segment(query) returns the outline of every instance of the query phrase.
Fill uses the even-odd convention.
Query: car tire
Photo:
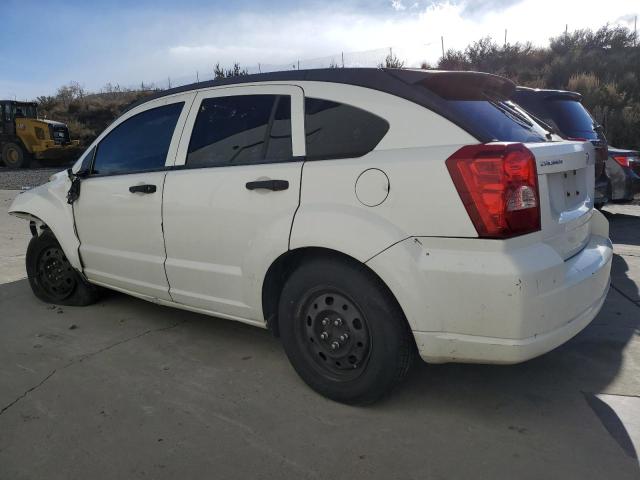
[[[44,230],[40,235],[32,238],[27,248],[26,261],[26,267],[29,283],[34,294],[44,302],[58,305],[79,306],[85,306],[96,302],[99,297],[99,291],[97,287],[90,284],[74,269],[66,257],[58,241],[50,230]]]
[[[335,401],[350,404],[368,404],[377,400],[392,390],[406,375],[415,356],[415,343],[402,311],[391,294],[378,278],[363,265],[337,258],[317,258],[306,261],[293,272],[286,281],[280,298],[278,317],[280,334],[286,354],[297,373],[315,391]]]
[[[29,154],[24,150],[22,146],[17,143],[9,142],[4,144],[2,150],[2,159],[6,167],[11,168],[26,168],[29,166],[31,158]]]

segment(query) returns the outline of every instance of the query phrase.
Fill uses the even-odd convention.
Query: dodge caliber
[[[292,366],[310,387],[333,400],[349,403],[370,403],[392,389],[404,377],[415,357],[428,362],[518,363],[550,351],[580,332],[599,312],[608,290],[612,253],[607,221],[594,207],[594,147],[587,141],[566,141],[541,128],[527,113],[508,101],[516,86],[506,78],[482,73],[381,69],[329,69],[271,73],[200,83],[162,92],[130,108],[99,136],[70,170],[53,175],[48,183],[18,195],[9,212],[28,221],[33,235],[27,251],[26,266],[31,289],[40,300],[61,305],[87,305],[97,300],[101,288],[112,289],[156,303],[267,328],[280,338]]]

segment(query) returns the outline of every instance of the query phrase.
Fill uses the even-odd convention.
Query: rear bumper
[[[585,327],[598,313],[608,292],[612,255],[612,247],[605,227],[599,232],[593,232],[589,242],[579,253],[564,261],[553,248],[541,242],[526,242],[524,236],[513,243],[478,239],[450,239],[412,238],[395,245],[368,262],[387,284],[398,300],[411,326],[421,357],[427,362],[518,363],[549,351],[565,342]],[[603,225],[604,218],[592,223]]]
[[[502,338],[428,332],[413,332],[423,360],[432,363],[459,362],[471,363],[516,364],[537,357],[548,352],[565,343],[585,328],[595,317],[600,310],[606,298],[609,288],[608,283],[606,288],[602,294],[580,314],[563,325],[553,330],[522,339],[506,339]]]

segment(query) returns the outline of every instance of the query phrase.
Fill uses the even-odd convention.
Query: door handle
[[[254,181],[245,183],[248,190],[265,189],[275,191],[280,191],[285,190],[289,188],[289,182],[285,180],[263,180],[259,181]]]
[[[156,185],[146,184],[141,184],[143,185],[138,185],[130,186],[128,190],[132,193],[141,193],[148,194],[155,193],[156,191]]]

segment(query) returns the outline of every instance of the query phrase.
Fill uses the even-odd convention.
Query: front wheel
[[[304,263],[292,273],[284,286],[279,305],[279,329],[286,353],[295,370],[308,385],[321,394],[336,401],[352,404],[364,404],[371,403],[390,391],[407,374],[415,348],[411,334],[400,308],[380,280],[363,266],[337,258],[317,258]]]
[[[30,156],[18,143],[8,142],[2,148],[2,159],[7,167],[12,168],[28,168],[30,161]]]
[[[26,260],[26,268],[29,282],[33,292],[39,299],[45,302],[59,305],[82,306],[94,303],[98,298],[98,291],[96,287],[86,282],[76,270],[71,265],[54,235],[48,229],[37,236],[32,238],[27,249]]]

